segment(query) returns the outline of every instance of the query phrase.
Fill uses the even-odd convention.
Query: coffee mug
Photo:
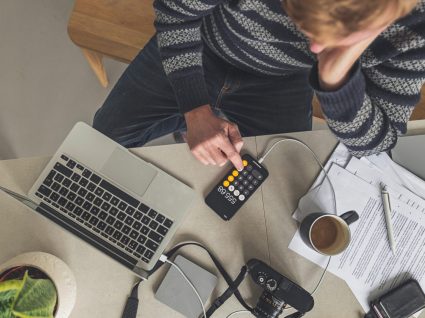
[[[320,212],[310,214],[303,219],[300,226],[300,235],[304,242],[310,247],[321,254],[330,256],[332,255],[336,255],[344,251],[348,246],[351,240],[351,234],[349,225],[359,219],[359,215],[354,211],[350,211],[339,216],[332,214]]]

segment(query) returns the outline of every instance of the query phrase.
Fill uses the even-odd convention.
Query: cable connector
[[[162,254],[159,259],[159,261],[163,262],[161,263],[166,263],[168,261],[168,257],[164,254]]]

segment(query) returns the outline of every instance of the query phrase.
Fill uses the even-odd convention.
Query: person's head
[[[350,46],[368,37],[383,29],[395,20],[409,13],[417,3],[418,0],[282,0],[282,6],[298,27],[310,40],[310,48],[313,53],[319,53],[326,48],[336,46]]]

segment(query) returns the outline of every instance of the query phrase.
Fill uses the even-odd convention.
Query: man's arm
[[[352,67],[343,84],[332,90],[323,89],[320,79],[320,68],[316,65],[311,74],[311,83],[315,90],[330,128],[341,142],[345,144],[352,154],[359,157],[389,150],[394,146],[397,140],[397,136],[406,132],[407,124],[411,114],[420,97],[420,90],[425,80],[425,30],[417,28],[418,33],[410,31],[410,37],[406,38],[405,42],[391,43],[390,38],[383,36],[378,38],[365,53],[373,56],[375,50],[382,53],[382,47],[391,47],[395,54],[385,62],[372,67],[361,68],[359,61]],[[392,34],[391,28],[399,28],[394,24],[386,34]],[[393,40],[403,40],[397,38]]]

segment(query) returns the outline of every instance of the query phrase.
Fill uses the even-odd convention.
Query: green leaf
[[[23,286],[14,302],[12,313],[19,318],[53,318],[53,311],[57,300],[56,289],[52,282],[48,279],[31,279],[26,271],[23,281],[24,281]]]
[[[17,295],[23,284],[23,280],[9,280],[0,283],[0,318],[13,318],[11,309],[15,299]]]

